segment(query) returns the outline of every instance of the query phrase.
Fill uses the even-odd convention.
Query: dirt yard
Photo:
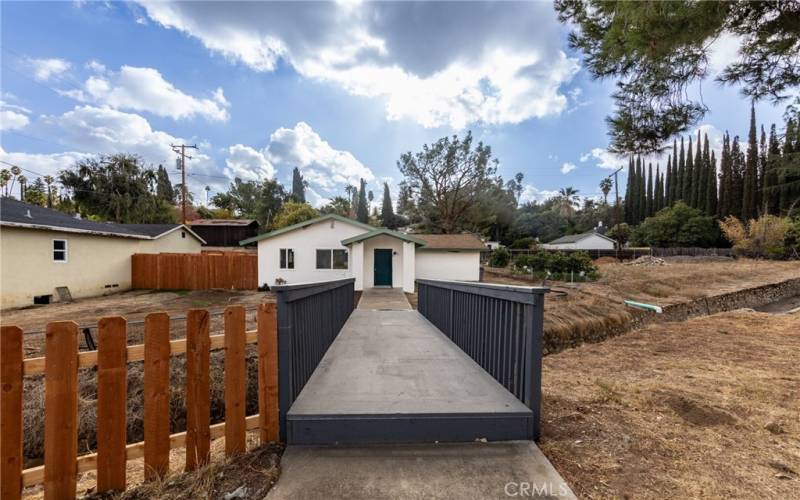
[[[749,311],[736,311],[680,322],[659,324],[596,344],[589,344],[545,357],[543,369],[543,436],[540,447],[581,498],[663,498],[667,497],[712,498],[800,498],[800,480],[800,314],[773,315]]]
[[[618,263],[599,263],[600,279],[596,282],[571,285],[559,282],[547,282],[553,291],[545,298],[545,352],[556,352],[584,341],[598,341],[607,338],[610,330],[627,328],[638,312],[624,306],[623,301],[627,299],[666,306],[800,277],[800,263],[743,259],[667,258],[664,265],[630,265]],[[497,283],[521,285],[537,284],[519,277],[500,274],[489,268],[484,281]]]
[[[212,332],[220,332],[223,326],[222,312],[227,305],[244,305],[247,309],[248,328],[255,328],[255,309],[259,303],[275,300],[273,294],[267,292],[212,290],[190,291],[153,291],[139,290],[99,297],[81,299],[68,303],[59,303],[0,311],[0,322],[4,325],[15,325],[21,327],[25,333],[26,357],[39,356],[43,354],[44,331],[48,322],[64,320],[74,321],[83,327],[90,327],[96,341],[96,331],[95,326],[98,319],[104,316],[124,316],[129,322],[129,344],[141,343],[143,339],[143,320],[147,314],[155,312],[168,312],[171,317],[171,338],[181,338],[185,336],[185,315],[188,310],[194,308],[208,309],[212,315],[210,327]],[[83,338],[81,348],[85,347]]]

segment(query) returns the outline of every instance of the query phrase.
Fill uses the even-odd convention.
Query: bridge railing
[[[541,376],[544,294],[550,289],[544,287],[525,287],[454,281],[427,280],[421,279],[416,281],[418,286],[418,311],[423,315],[510,392],[533,411],[531,438],[538,441],[540,434]]]
[[[276,286],[270,288],[276,293],[278,314],[279,413],[281,441],[286,441],[286,416],[289,409],[307,382],[354,309],[354,278],[330,281]]]

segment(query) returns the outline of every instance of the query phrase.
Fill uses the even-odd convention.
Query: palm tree
[[[19,175],[17,178],[20,188],[20,201],[25,201],[25,193],[27,182],[27,178],[23,175]]]
[[[580,198],[578,195],[579,191],[571,187],[561,188],[557,197],[559,206],[559,211],[562,217],[566,218],[567,220],[571,220],[575,212],[575,207],[579,205]]]
[[[209,201],[209,193],[211,189],[209,185],[206,185],[204,189],[205,190],[206,200],[205,199],[206,203],[205,202],[206,207],[208,207]]]
[[[13,190],[17,177],[21,174],[21,170],[20,167],[16,166],[12,166],[10,170],[10,171],[12,175],[11,184],[9,190],[13,195]]]
[[[52,184],[56,181],[51,175],[47,175],[42,178],[47,186],[47,207],[51,209],[53,204],[52,193]]]
[[[612,187],[612,182],[610,178],[606,177],[600,182],[599,186],[604,196],[604,204],[607,205],[607,197]]]
[[[8,183],[12,178],[11,172],[7,169],[2,169],[0,172],[0,186],[3,190],[3,195],[8,197],[8,188],[7,190]]]

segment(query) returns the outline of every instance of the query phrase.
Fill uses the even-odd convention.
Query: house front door
[[[374,286],[392,286],[392,249],[374,249]]]

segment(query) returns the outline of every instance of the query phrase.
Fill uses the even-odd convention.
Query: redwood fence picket
[[[246,331],[244,306],[228,306],[225,311],[224,334],[209,335],[209,311],[194,308],[187,315],[187,339],[169,340],[169,316],[165,313],[150,313],[145,320],[144,344],[127,345],[127,321],[118,316],[98,320],[99,342],[97,351],[78,352],[78,325],[70,321],[50,322],[47,327],[45,357],[24,359],[23,354],[23,330],[14,326],[3,326],[0,335],[0,415],[0,500],[19,499],[25,486],[43,483],[45,499],[76,498],[77,473],[97,470],[97,492],[125,490],[127,461],[144,458],[145,480],[163,477],[169,469],[169,449],[182,447],[186,448],[186,469],[191,470],[209,461],[210,440],[225,436],[227,457],[245,450],[245,431],[260,429],[260,442],[275,442],[279,437],[277,331],[277,313],[275,304],[263,304],[258,311],[256,330]],[[23,428],[23,376],[44,374],[45,392],[45,452],[44,465],[23,470],[22,444]],[[97,367],[97,452],[78,456],[77,443],[78,369]],[[144,360],[144,441],[128,444],[126,425],[128,363]],[[170,391],[169,376],[170,356],[186,353],[186,431],[170,435],[169,408]],[[209,351],[225,349],[225,422],[210,425]],[[246,344],[257,343],[259,414],[246,416]]]
[[[230,252],[228,253],[203,253],[195,254],[181,253],[133,254],[131,270],[132,288],[142,289],[197,290],[214,288],[244,290],[254,290],[258,288],[257,277],[257,254]]]

